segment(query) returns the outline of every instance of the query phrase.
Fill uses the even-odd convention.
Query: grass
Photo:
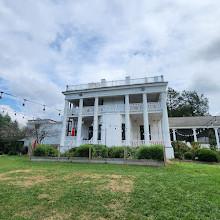
[[[220,166],[175,162],[175,164],[164,168],[148,167],[93,164],[82,164],[50,162],[29,162],[27,156],[6,156],[0,158],[0,219],[200,219],[220,219]]]

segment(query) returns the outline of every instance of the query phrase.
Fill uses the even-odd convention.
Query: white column
[[[215,132],[215,134],[217,145],[218,150],[220,150],[220,145],[218,132],[218,128],[214,128]]]
[[[98,134],[98,97],[95,98],[94,108],[94,112],[93,127],[93,144],[97,144]]]
[[[77,131],[77,145],[78,147],[81,143],[81,137],[82,123],[82,116],[83,104],[83,100],[82,97],[79,101],[79,111],[78,116]]]
[[[197,139],[196,128],[193,128],[194,141],[194,142],[198,142]]]
[[[129,99],[129,95],[125,95],[125,132],[126,146],[129,146],[130,144],[130,115],[129,111],[130,111]]]
[[[143,95],[143,111],[144,127],[144,131],[145,145],[149,145],[149,127],[148,114],[148,110],[147,99],[147,95],[145,92]]]
[[[161,94],[161,99],[162,115],[162,123],[163,137],[165,148],[166,157],[167,159],[172,158],[174,158],[174,154],[173,149],[171,145],[170,134],[169,129],[169,125],[167,109],[166,98],[166,94],[167,93],[163,92]]]
[[[61,132],[60,146],[63,147],[65,146],[65,139],[66,133],[67,121],[67,117],[68,107],[69,103],[68,100],[65,100],[64,114],[63,118],[62,133]]]
[[[172,129],[173,133],[173,140],[176,141],[176,129]]]

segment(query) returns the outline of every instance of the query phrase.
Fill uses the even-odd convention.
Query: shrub
[[[193,153],[191,152],[185,152],[184,154],[184,158],[187,159],[191,160],[192,158],[193,160]]]
[[[72,148],[68,150],[63,153],[60,154],[61,157],[75,157],[76,155],[76,147],[75,147],[73,148]]]
[[[94,145],[94,152],[93,156],[96,157],[107,158],[108,156],[108,147],[107,147],[103,145]]]
[[[54,157],[58,156],[58,150],[54,149],[52,146],[48,145],[37,145],[37,146],[34,150],[33,155],[36,156],[43,156]]]
[[[159,145],[153,145],[155,146],[150,146],[149,148],[151,157],[152,159],[162,161],[164,160],[163,151],[163,146]]]
[[[196,150],[200,148],[201,146],[199,142],[191,142],[191,146],[190,151],[192,154],[192,159],[194,160],[195,159],[196,151]]]
[[[197,156],[199,161],[215,162],[218,162],[218,157],[216,152],[212,150],[206,149],[199,149],[197,150],[196,151],[196,156]]]
[[[18,152],[13,150],[11,150],[8,152],[8,156],[18,155]]]
[[[126,149],[127,156],[126,154],[127,158],[136,158],[137,156],[138,147],[129,147],[129,145]]]
[[[160,160],[164,160],[163,153],[163,146],[157,145],[153,145],[155,146],[149,146],[151,147],[145,146],[140,146],[137,152],[137,158],[140,159],[149,159]]]
[[[77,148],[75,154],[76,157],[89,157],[89,148],[91,145],[91,155],[93,155],[94,151],[94,146],[90,144],[84,144],[86,145],[81,145],[78,147]]]
[[[189,151],[191,149],[187,146],[188,145],[180,141],[172,141],[171,144],[174,150],[174,152],[180,152],[184,154],[184,153]]]
[[[150,159],[151,158],[150,151],[148,146],[140,146],[137,152],[137,158],[140,159]]]
[[[116,147],[112,146],[114,147],[109,147],[108,150],[108,158],[123,158],[124,156],[124,147]]]
[[[178,152],[174,152],[174,157],[176,158],[180,158],[180,153]]]

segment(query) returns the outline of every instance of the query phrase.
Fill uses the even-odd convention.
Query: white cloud
[[[213,57],[209,55],[207,60],[207,53],[214,49],[209,47],[219,41],[220,1],[201,0],[157,1],[134,0],[109,1],[98,0],[76,1],[43,0],[35,1],[18,1],[0,0],[0,85],[5,87],[11,93],[37,101],[44,104],[52,105],[58,108],[62,108],[64,103],[61,91],[65,89],[66,84],[72,84],[85,83],[91,81],[98,81],[104,77],[108,80],[121,79],[128,75],[132,77],[143,77],[164,74],[170,85],[177,89],[195,89],[202,92],[210,98],[210,113],[219,112],[220,106],[217,93],[211,93],[207,87],[199,88],[195,85],[197,81],[196,76],[200,75],[219,80],[219,68],[220,60],[218,54]],[[33,108],[30,112],[35,115],[41,116],[41,106]],[[43,117],[52,117],[58,113],[49,111]]]

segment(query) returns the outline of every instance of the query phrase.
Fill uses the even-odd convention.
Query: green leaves
[[[169,117],[182,117],[197,116],[201,116],[208,115],[209,105],[208,98],[206,98],[203,94],[199,94],[195,91],[187,91],[185,90],[181,93],[180,93],[169,87],[168,90],[167,97],[167,101],[168,113]]]

